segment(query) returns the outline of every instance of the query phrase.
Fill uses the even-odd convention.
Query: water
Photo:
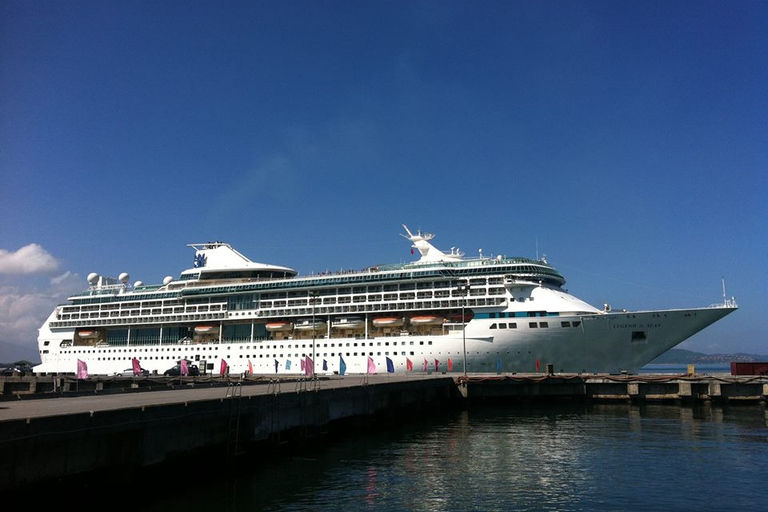
[[[303,452],[276,457],[252,455],[248,467],[235,471],[224,465],[201,463],[201,467],[179,467],[180,479],[169,485],[155,481],[155,499],[142,503],[142,510],[159,511],[202,509],[249,511],[361,510],[366,511],[641,511],[734,510],[759,508],[768,467],[768,418],[764,405],[680,407],[676,405],[584,404],[555,404],[543,406],[512,404],[476,406],[468,410],[431,414],[393,425],[362,429],[333,439],[320,439],[308,445]]]

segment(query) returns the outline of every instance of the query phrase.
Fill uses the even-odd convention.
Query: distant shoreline
[[[768,361],[768,356],[763,355],[739,353],[733,354],[707,354],[681,349],[672,349],[647,364],[654,365],[667,364],[671,365],[690,364],[729,364],[732,362],[761,362]]]

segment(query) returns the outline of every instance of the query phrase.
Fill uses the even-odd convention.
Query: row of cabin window
[[[490,329],[513,329],[517,328],[517,323],[495,323],[490,326]],[[549,322],[531,322],[528,324],[529,328],[549,328]],[[568,321],[561,322],[561,327],[566,328],[575,327],[579,327],[581,322],[579,321],[572,322]]]

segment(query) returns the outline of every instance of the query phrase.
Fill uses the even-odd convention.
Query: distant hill
[[[650,364],[711,364],[737,362],[763,362],[768,361],[768,356],[762,355],[738,353],[734,354],[706,354],[683,349],[672,349],[653,360]]]

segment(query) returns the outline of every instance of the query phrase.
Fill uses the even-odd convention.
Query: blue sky
[[[401,224],[435,233],[438,248],[532,257],[542,254],[566,276],[569,291],[593,304],[636,309],[705,306],[722,300],[721,277],[741,309],[680,346],[697,351],[768,353],[768,329],[762,315],[768,296],[768,94],[768,4],[761,1],[480,1],[365,1],[3,1],[0,9],[0,361],[37,358],[36,331],[56,304],[85,287],[90,271],[156,283],[191,266],[193,253],[185,244],[223,239],[256,261],[292,266],[303,274],[412,260]]]

